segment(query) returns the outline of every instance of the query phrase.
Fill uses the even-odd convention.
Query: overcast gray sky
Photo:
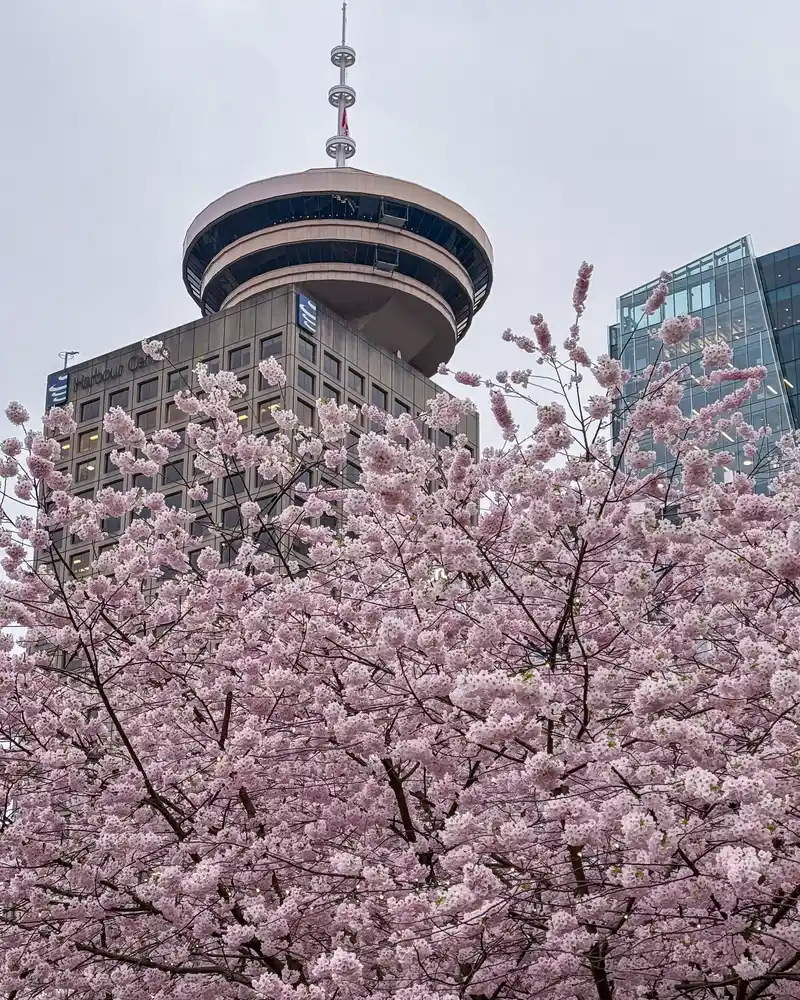
[[[495,250],[495,288],[454,359],[458,366],[487,372],[519,363],[511,348],[497,341],[504,326],[525,329],[529,312],[542,310],[555,330],[568,323],[573,274],[584,256],[597,266],[585,329],[593,349],[600,348],[619,293],[749,231],[760,253],[800,241],[799,3],[795,0],[400,0],[350,0],[348,40],[358,52],[351,78],[359,97],[348,119],[359,150],[351,165],[420,182],[464,204],[487,229]],[[336,77],[328,53],[339,37],[340,0],[0,0],[3,28],[0,91],[2,235],[0,246],[0,300],[3,306],[0,399],[17,398],[41,413],[45,375],[60,366],[58,351],[76,349],[85,358],[187,322],[198,313],[180,281],[181,242],[189,222],[210,201],[233,187],[261,177],[327,164],[323,143],[336,125],[326,94]]]

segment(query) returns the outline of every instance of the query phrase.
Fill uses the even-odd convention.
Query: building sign
[[[53,407],[63,406],[67,402],[69,394],[69,374],[66,370],[49,375],[46,384],[46,398],[45,409],[48,410]]]
[[[297,325],[311,334],[316,335],[317,329],[317,306],[315,302],[302,293],[297,293]]]
[[[93,371],[75,375],[73,381],[73,390],[86,389],[120,378],[127,367],[121,363],[104,369],[97,368]],[[132,355],[127,364],[128,372],[134,373],[154,363],[153,359],[143,354]]]

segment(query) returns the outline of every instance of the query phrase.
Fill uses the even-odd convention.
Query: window
[[[239,540],[228,543],[223,543],[220,550],[221,560],[224,565],[229,566],[234,564],[237,554],[242,544],[240,540]]]
[[[297,384],[300,389],[311,395],[315,395],[315,376],[301,367],[298,367]]]
[[[310,548],[309,543],[296,539],[292,545],[292,551],[303,557],[308,555]]]
[[[247,344],[233,349],[229,353],[229,367],[232,369],[247,367],[251,364],[251,345]]]
[[[187,367],[176,371],[169,372],[167,379],[167,392],[174,393],[187,388],[189,384]]]
[[[198,560],[200,555],[203,550],[201,549],[196,549],[189,553],[189,563],[192,569],[198,572]]]
[[[277,552],[277,547],[272,530],[268,529],[263,529],[255,536],[255,544],[259,551],[263,552],[268,551],[273,551]]]
[[[145,402],[157,398],[159,394],[159,379],[156,377],[139,383],[137,396],[138,402]]]
[[[90,558],[88,552],[74,553],[70,559],[70,568],[73,574],[80,577],[85,575],[89,572],[90,566]]]
[[[212,527],[212,521],[210,516],[204,516],[198,518],[191,524],[190,533],[193,537],[200,538],[206,537],[210,535]]]
[[[298,339],[297,351],[299,356],[315,364],[316,354],[316,346],[313,341],[301,334]]]
[[[345,478],[350,482],[356,484],[359,480],[361,470],[354,462],[347,462],[345,473]]]
[[[446,448],[451,448],[453,445],[453,436],[443,430],[439,430],[437,434],[437,447],[441,449]]]
[[[283,354],[283,333],[278,333],[261,339],[260,344],[260,359],[264,360],[270,357],[276,357]]]
[[[356,401],[352,399],[348,398],[348,404],[356,409],[357,413],[355,423],[360,426],[364,426],[364,416],[361,410],[361,404]]]
[[[168,401],[165,406],[165,422],[167,424],[179,421],[183,416],[183,414],[174,401]]]
[[[123,481],[124,480],[120,479],[106,484],[104,488],[112,490],[116,492],[123,492]]]
[[[113,473],[118,471],[118,467],[111,461],[111,452],[109,452],[104,455],[103,464],[103,475]]]
[[[298,398],[296,402],[296,413],[299,419],[301,425],[308,427],[313,427],[314,423],[314,411],[313,407],[303,400]]]
[[[76,471],[76,480],[78,483],[90,481],[96,478],[97,460],[93,459],[78,464]]]
[[[175,509],[180,509],[183,505],[182,492],[179,491],[165,496],[164,500],[166,508]]]
[[[100,416],[100,398],[85,402],[81,406],[80,415],[81,413],[81,421],[93,419],[98,419]]]
[[[245,408],[235,411],[237,422],[240,428],[245,432],[249,427],[250,415],[248,409]]]
[[[122,518],[118,516],[110,516],[102,519],[102,530],[108,533],[115,533],[120,531],[122,526]]]
[[[138,474],[133,477],[133,482],[132,484],[134,488],[148,490],[152,490],[153,485],[153,481],[151,477],[147,477],[141,474]]]
[[[183,479],[184,461],[180,459],[164,465],[162,476],[162,483],[167,484],[177,482],[181,482]]]
[[[94,428],[80,434],[78,440],[78,454],[84,454],[93,451],[99,447],[99,442],[100,434],[98,428]]]
[[[373,384],[371,392],[371,400],[372,404],[386,411],[388,407],[388,396],[386,390],[375,384]]]
[[[235,495],[246,490],[246,482],[244,474],[240,473],[236,473],[225,478],[223,486],[223,495],[227,497]]]
[[[273,397],[259,402],[258,419],[259,424],[264,425],[274,421],[273,412],[273,407],[280,407],[280,402],[278,398]]]
[[[126,388],[118,390],[110,394],[109,399],[109,407],[119,407],[126,410],[129,406],[130,400],[130,390],[127,386]]]
[[[281,495],[276,493],[271,493],[266,496],[261,498],[259,501],[261,518],[268,517],[274,513],[281,499]]]
[[[338,531],[338,522],[337,518],[331,515],[324,515],[320,517],[320,526],[324,527],[334,532]]]
[[[323,369],[326,374],[330,375],[337,380],[339,380],[341,367],[340,361],[335,357],[327,352],[324,352],[323,363]]]
[[[242,527],[240,510],[237,506],[225,509],[222,516],[223,527],[227,530],[239,529]]]
[[[153,408],[148,410],[139,412],[136,419],[137,426],[146,431],[151,431],[155,429],[157,425],[157,409]]]
[[[209,374],[214,374],[219,372],[220,368],[219,357],[215,355],[207,358],[201,358],[200,362],[206,365],[208,375]]]
[[[69,458],[69,454],[71,449],[71,443],[69,438],[59,441],[60,453],[63,458]]]
[[[327,383],[323,383],[322,388],[322,396],[339,404],[340,400],[340,392],[335,388]]]
[[[349,369],[347,383],[349,389],[358,393],[364,396],[365,382],[364,376],[352,369]]]
[[[403,414],[410,414],[412,408],[406,403],[398,398],[394,398],[393,413],[394,417],[399,417]]]
[[[345,445],[347,450],[351,450],[357,453],[358,443],[360,439],[360,435],[354,432],[349,432],[346,437],[346,443]]]

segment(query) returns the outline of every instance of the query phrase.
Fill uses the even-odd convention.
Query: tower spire
[[[339,70],[340,76],[339,83],[330,88],[328,97],[330,104],[337,109],[337,133],[326,141],[326,153],[335,160],[337,167],[344,167],[347,160],[355,154],[356,148],[355,141],[350,137],[346,111],[355,104],[356,90],[346,82],[347,71],[355,62],[355,50],[346,44],[346,28],[347,0],[343,0],[342,9],[342,42],[331,50],[331,61]]]

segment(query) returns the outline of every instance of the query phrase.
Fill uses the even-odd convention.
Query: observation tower
[[[348,112],[356,103],[356,91],[346,78],[357,56],[346,40],[346,1],[343,5],[341,43],[333,47],[330,58],[340,77],[327,94],[336,114],[337,128],[325,147],[335,165],[259,180],[228,192],[205,208],[190,225],[183,246],[183,276],[186,288],[205,316],[212,316],[267,293],[290,287],[336,314],[360,338],[399,357],[427,377],[435,373],[438,365],[448,361],[490,292],[493,272],[492,249],[486,232],[467,210],[440,194],[412,182],[347,166],[358,148],[349,131]]]

